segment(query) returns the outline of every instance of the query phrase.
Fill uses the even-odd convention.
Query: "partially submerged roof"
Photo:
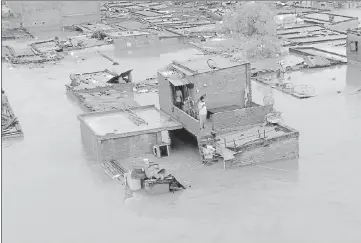
[[[148,24],[143,23],[133,20],[129,20],[121,22],[113,25],[129,30],[131,30],[144,29],[148,27]]]
[[[156,35],[156,34],[145,31],[121,31],[115,30],[113,31],[109,31],[107,34],[109,37],[114,38],[128,37],[133,36],[137,36],[152,35]]]
[[[313,20],[317,22],[323,23],[333,23],[344,22],[350,20],[355,19],[355,17],[346,16],[333,14],[327,13],[309,13],[311,14],[306,14],[302,16],[303,19],[308,20]],[[330,16],[334,16],[334,18],[332,22],[331,22],[330,17]]]
[[[118,110],[99,112],[93,112],[79,115],[78,119],[88,127],[93,133],[101,139],[107,139],[132,136],[163,131],[181,129],[182,125],[163,112],[157,109],[154,105],[146,106],[131,108],[133,115],[130,114],[124,110]],[[145,122],[137,125],[133,120],[134,115],[141,119]]]
[[[232,62],[232,61],[228,59],[218,55],[214,55],[216,56],[210,56],[194,59],[189,60],[184,62],[178,62],[174,61],[171,65],[172,67],[181,73],[188,76],[205,73],[212,71],[234,67],[243,65],[244,64],[248,63],[248,61],[244,61],[243,63],[236,62]]]
[[[143,11],[145,10],[141,11],[135,12],[135,14],[140,15],[147,17],[157,17],[163,15],[163,14],[152,11]]]

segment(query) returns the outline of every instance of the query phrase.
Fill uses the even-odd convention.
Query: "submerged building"
[[[347,61],[350,63],[361,65],[361,52],[360,48],[361,38],[361,28],[356,28],[358,29],[349,30],[347,34],[347,41],[346,45],[347,55]]]
[[[45,30],[60,29],[65,26],[70,26],[76,24],[93,22],[101,20],[100,9],[100,1],[90,1],[86,2],[80,1],[9,1],[8,4],[13,13],[20,14],[23,27],[29,29],[38,29]]]
[[[169,153],[170,138],[168,132],[169,131],[183,128],[181,124],[153,106],[143,106],[109,111],[93,112],[82,114],[78,116],[80,123],[82,140],[85,147],[98,161],[103,162],[113,160],[121,160],[153,153],[159,156],[163,155],[168,157]]]
[[[232,62],[228,59],[218,56],[190,60],[182,63],[174,61],[164,69],[158,71],[160,109],[183,125],[184,129],[197,138],[199,148],[213,140],[217,151],[223,158],[225,168],[237,167],[250,164],[267,162],[290,158],[298,157],[299,153],[298,137],[299,133],[293,129],[279,124],[265,125],[267,118],[273,111],[273,105],[260,106],[252,102],[252,92],[250,68],[250,63],[246,61],[239,63]],[[201,129],[196,104],[201,96],[206,96],[206,103],[208,112],[205,129]],[[185,101],[180,108],[176,103],[176,93],[180,90]]]

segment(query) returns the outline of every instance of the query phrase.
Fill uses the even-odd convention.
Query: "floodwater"
[[[68,56],[58,65],[47,64],[44,68],[29,68],[9,69],[8,64],[3,64],[2,79],[3,87],[24,131],[24,140],[3,142],[2,180],[3,198],[3,242],[9,243],[120,242],[239,242],[256,243],[270,242],[319,243],[360,242],[361,236],[361,168],[360,157],[361,135],[361,94],[356,92],[360,86],[361,68],[352,66],[336,68],[331,72],[323,71],[322,75],[305,74],[320,90],[328,81],[329,89],[313,98],[301,100],[255,83],[253,88],[255,102],[261,102],[264,95],[273,94],[276,109],[282,112],[285,123],[300,131],[300,158],[296,161],[284,161],[257,167],[247,167],[226,171],[217,165],[210,167],[200,165],[196,149],[189,145],[172,149],[172,156],[165,159],[163,163],[168,163],[168,167],[181,182],[189,183],[192,187],[182,192],[154,197],[143,197],[124,204],[124,189],[110,179],[103,171],[100,165],[88,156],[81,143],[79,123],[76,116],[83,111],[67,97],[64,84],[69,83],[69,73],[109,68],[121,71],[132,67],[136,81],[156,74],[156,69],[174,60],[185,60],[200,53],[195,50],[182,48],[159,56],[150,55],[142,59],[114,54],[121,65],[115,66],[94,52],[82,51],[74,54],[85,59],[79,62]],[[154,93],[136,97],[144,105],[157,102]],[[334,81],[332,72],[338,73]],[[296,76],[302,79],[302,72]]]

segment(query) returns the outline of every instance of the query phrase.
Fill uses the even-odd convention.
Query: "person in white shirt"
[[[180,110],[182,107],[183,99],[183,95],[181,90],[177,87],[176,90],[176,105]]]
[[[207,110],[204,96],[201,96],[198,104],[198,108],[199,116],[200,126],[201,130],[204,129],[205,129],[205,123],[207,115]]]

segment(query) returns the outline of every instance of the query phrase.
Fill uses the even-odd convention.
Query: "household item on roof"
[[[142,169],[133,169],[127,173],[123,174],[126,182],[126,186],[132,191],[137,191],[143,189],[147,192],[151,194],[158,194],[162,193],[178,191],[178,190],[185,189],[185,187],[175,179],[175,177],[168,173],[166,169],[162,168],[157,164],[147,159],[144,159],[145,164],[147,165],[147,169],[140,168]]]
[[[119,80],[121,78],[127,83],[131,82],[131,73],[133,69],[129,70],[118,75],[111,78],[107,81],[107,83],[118,84],[120,83]]]

